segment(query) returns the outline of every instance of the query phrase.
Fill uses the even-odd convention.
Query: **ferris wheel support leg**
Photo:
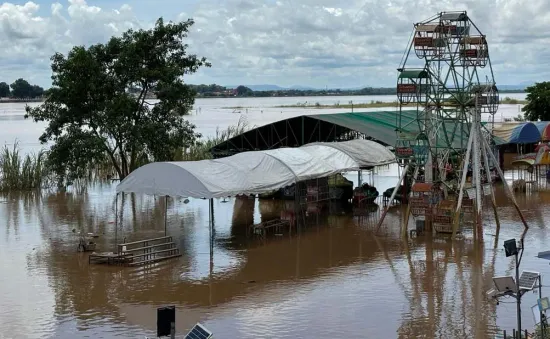
[[[410,204],[407,204],[407,206],[405,210],[405,213],[403,218],[403,222],[401,226],[401,236],[404,238],[406,238],[408,234],[407,233],[410,215],[410,213],[411,207],[410,209]]]
[[[390,205],[394,199],[400,186],[404,179],[409,168],[409,164],[407,164],[404,169],[398,182],[394,189],[390,198],[387,206],[385,206],[384,210],[378,223],[376,232],[378,232],[384,220]]]
[[[411,213],[411,206],[408,202],[405,214],[401,232],[403,237],[406,238],[408,234],[407,232]],[[412,178],[411,183],[411,187],[415,185],[418,176],[419,170],[419,166],[415,166],[415,169]],[[427,231],[427,229],[424,230]]]
[[[492,177],[491,177],[487,151],[484,146],[485,145],[482,145],[481,150],[483,157],[484,164],[487,181],[491,186],[491,202],[494,214],[496,226],[496,230],[497,234],[499,233],[500,229],[500,222],[497,210],[497,208],[495,196],[492,184]]]
[[[476,199],[476,211],[475,209],[476,217],[476,228],[479,232],[479,228],[481,225],[482,205],[483,201],[481,181],[480,151],[481,146],[479,136],[480,132],[479,125],[476,121],[474,133],[473,150],[473,165],[475,183]]]
[[[490,158],[493,162],[502,181],[504,185],[506,192],[510,198],[523,223],[526,231],[529,227],[523,214],[518,205],[513,192],[506,181],[503,173],[498,162],[495,157],[491,150],[489,145],[485,139],[483,139],[482,142]]]
[[[464,158],[464,162],[462,168],[463,168],[461,180],[459,187],[459,194],[455,213],[453,223],[453,230],[452,234],[453,238],[456,236],[456,232],[458,228],[460,212],[462,201],[464,194],[464,188],[466,181],[468,169],[470,162],[470,157],[472,149],[473,139],[474,135],[471,132],[468,139],[468,144],[466,154]],[[472,128],[473,130],[473,125]]]

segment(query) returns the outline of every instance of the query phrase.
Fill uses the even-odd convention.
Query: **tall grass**
[[[48,172],[45,165],[46,157],[45,152],[41,151],[37,154],[28,154],[24,156],[20,154],[17,141],[10,150],[9,146],[5,146],[0,154],[0,191],[3,192],[40,189],[47,183]]]
[[[237,124],[238,125],[230,126],[224,130],[216,129],[216,133],[214,137],[211,137],[201,140],[192,146],[181,150],[175,157],[175,161],[194,161],[198,160],[211,159],[212,157],[209,151],[210,149],[220,143],[245,132],[251,128],[248,123],[245,117],[242,115]]]

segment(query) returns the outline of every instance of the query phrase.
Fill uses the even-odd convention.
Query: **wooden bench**
[[[126,265],[139,265],[181,256],[180,252],[171,236],[148,239],[120,244],[118,246],[118,253]]]
[[[141,265],[182,256],[171,236],[162,237],[147,239],[119,244],[117,246],[117,252],[93,253],[89,255],[89,263],[105,263],[109,265],[125,265],[130,266]]]

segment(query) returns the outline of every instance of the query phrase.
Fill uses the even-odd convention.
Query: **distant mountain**
[[[254,91],[272,91],[295,90],[301,91],[334,90],[338,89],[343,90],[359,90],[370,87],[377,88],[379,87],[367,86],[343,87],[333,87],[329,86],[321,87],[304,86],[300,85],[295,85],[288,87],[284,87],[276,85],[270,84],[260,84],[258,85],[243,85]],[[504,90],[508,91],[513,90],[519,90],[523,91],[527,87],[532,85],[536,82],[529,81],[525,81],[515,85],[501,85],[497,84],[497,86],[500,90]],[[229,89],[234,89],[241,85],[226,85],[225,87]]]
[[[356,90],[361,89],[365,87],[331,87],[317,87],[297,85],[293,85],[288,87],[284,87],[276,85],[271,84],[249,85],[244,84],[244,86],[249,88],[254,91],[272,91],[293,90],[314,91],[327,90],[325,89],[332,90],[338,89],[345,90]],[[224,87],[231,89],[236,88],[241,85],[227,85]]]
[[[288,88],[290,89],[297,90],[321,90],[320,88],[316,88],[307,86],[295,85],[292,86]]]
[[[261,84],[259,85],[242,85],[249,88],[254,91],[271,91],[283,90],[287,89],[276,85],[266,84]],[[227,85],[226,88],[230,88],[232,89],[236,88],[241,85]]]
[[[532,84],[527,84],[509,85],[501,85],[497,84],[498,89],[501,90],[526,90],[524,89]]]

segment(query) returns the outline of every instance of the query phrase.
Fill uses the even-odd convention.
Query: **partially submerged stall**
[[[241,195],[256,195],[292,185],[296,185],[296,204],[305,204],[329,199],[327,177],[344,172],[359,171],[377,166],[387,165],[395,162],[395,155],[386,147],[372,140],[357,139],[338,143],[332,142],[307,144],[298,148],[281,148],[269,150],[245,152],[219,159],[177,162],[156,162],[145,165],[135,170],[117,185],[117,202],[119,193],[133,193],[160,196],[183,197],[209,199],[209,226],[213,231],[213,199]],[[161,260],[165,257],[157,253],[167,253],[167,258],[181,255],[173,246],[173,240],[167,235],[165,217],[165,237],[124,244],[117,244],[117,252],[90,255],[99,261],[110,263],[127,263],[126,259],[140,257],[139,263]],[[166,250],[161,246],[170,246]],[[153,240],[158,242],[150,245]],[[326,186],[320,183],[326,181]]]
[[[509,168],[519,155],[520,156],[532,152],[534,148],[534,144],[539,142],[541,139],[541,129],[544,130],[541,126],[531,122],[506,122],[508,123],[495,124],[492,130],[495,142],[499,146],[499,150],[501,161],[501,167],[505,168]]]
[[[321,178],[343,172],[356,171],[367,168],[395,163],[395,157],[391,151],[381,144],[368,140],[357,139],[340,143],[315,143],[296,148],[283,148],[261,151],[250,151],[223,158],[210,160],[175,162],[156,162],[140,167],[123,180],[116,188],[117,193],[122,192],[179,197],[204,198],[208,199],[233,196],[241,194],[259,194],[307,180]]]

